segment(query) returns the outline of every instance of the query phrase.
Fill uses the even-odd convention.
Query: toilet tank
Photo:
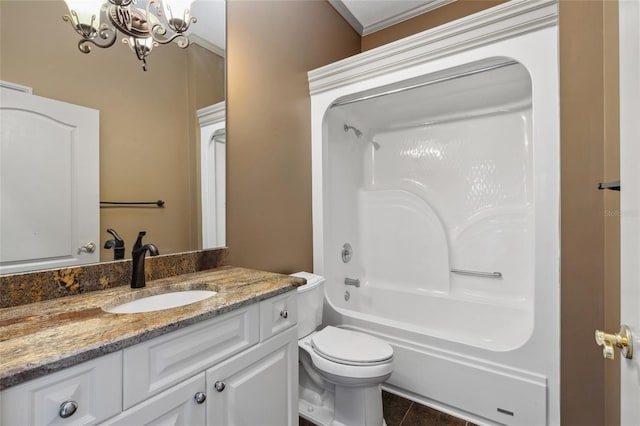
[[[323,290],[325,278],[321,276],[306,272],[299,272],[291,275],[293,276],[303,278],[307,280],[307,284],[297,288],[298,296],[298,339],[308,335],[319,327],[322,322],[322,315],[324,294]]]

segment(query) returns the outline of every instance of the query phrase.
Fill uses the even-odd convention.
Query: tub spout
[[[360,287],[360,280],[358,279],[349,278],[345,278],[344,283],[346,285],[354,286],[356,287]]]

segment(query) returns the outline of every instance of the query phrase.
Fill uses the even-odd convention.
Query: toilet
[[[381,385],[393,372],[393,350],[389,344],[373,336],[360,332],[332,326],[321,328],[325,278],[304,271],[291,275],[307,279],[307,284],[298,288],[298,334],[299,356],[299,415],[320,426],[386,426],[382,411]]]

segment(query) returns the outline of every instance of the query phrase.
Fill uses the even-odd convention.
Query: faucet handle
[[[124,241],[113,228],[109,228],[105,231],[110,234],[111,234],[116,242],[117,243],[124,243]]]
[[[142,247],[142,238],[146,235],[146,231],[139,231],[138,236],[135,243],[133,248],[134,250],[141,249]]]

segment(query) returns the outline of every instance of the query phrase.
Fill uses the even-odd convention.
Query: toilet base
[[[298,404],[299,415],[319,426],[388,426],[383,418],[380,385],[364,387],[348,387],[336,386],[336,393],[324,391],[320,394],[313,390],[306,388],[300,388]],[[340,401],[336,407],[335,398]]]
[[[298,403],[299,411],[299,416],[302,417],[319,426],[331,426],[333,419],[333,410],[325,406],[320,406],[310,402],[300,399]]]
[[[299,416],[319,426],[339,426],[339,424],[335,423],[333,417],[333,411],[328,410],[326,407],[319,407],[302,400],[299,400]],[[382,422],[382,426],[388,426],[383,417]]]

